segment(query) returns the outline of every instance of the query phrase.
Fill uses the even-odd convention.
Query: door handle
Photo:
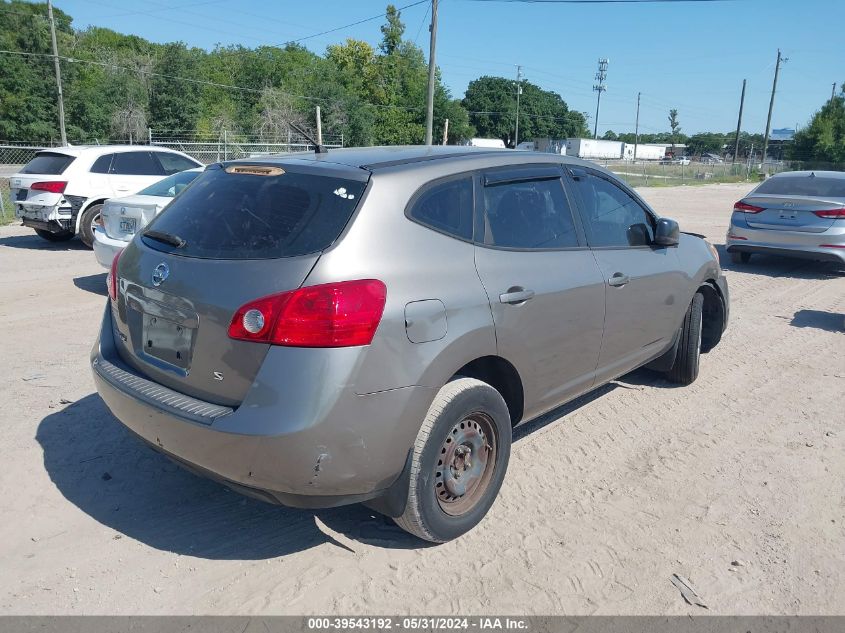
[[[627,284],[630,280],[629,276],[625,274],[620,272],[615,272],[608,281],[608,285],[616,287],[621,287]]]
[[[505,293],[500,294],[500,303],[513,305],[523,303],[533,298],[535,294],[533,290],[528,290],[521,287],[512,287]]]

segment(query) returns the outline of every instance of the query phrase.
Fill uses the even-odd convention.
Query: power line
[[[380,19],[386,16],[386,12],[345,25],[323,31],[287,42],[290,44],[298,43],[324,35],[349,28],[355,26],[378,19]],[[419,5],[430,1],[428,0],[417,0],[417,1],[397,8],[396,10],[399,11]]]

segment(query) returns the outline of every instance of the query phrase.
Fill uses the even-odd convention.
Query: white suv
[[[68,146],[40,151],[21,171],[10,178],[11,197],[15,205],[15,212],[25,226],[33,227],[38,235],[50,241],[62,241],[70,239],[78,233],[85,244],[91,248],[94,239],[93,230],[104,202],[111,197],[133,194],[167,176],[185,170],[201,166],[200,162],[182,153],[162,147],[129,145],[131,146]]]

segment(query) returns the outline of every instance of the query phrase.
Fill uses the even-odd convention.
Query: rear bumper
[[[214,408],[213,404],[200,402],[148,381],[121,361],[115,349],[110,308],[106,306],[100,338],[90,354],[96,389],[114,415],[130,430],[160,452],[200,474],[226,483],[239,492],[293,507],[330,507],[374,499],[387,494],[404,470],[409,450],[435,393],[431,388],[409,387],[358,396],[348,387],[335,391],[307,368],[287,367],[287,373],[279,373],[279,367],[270,367],[270,376],[263,375],[268,364],[274,364],[269,355],[244,403],[234,409],[219,408],[203,420],[203,405]],[[267,381],[271,378],[279,383],[274,398],[268,398]],[[124,379],[116,380],[103,369],[118,367]],[[292,374],[302,370],[310,387],[304,387]],[[286,389],[284,383],[295,383],[295,389]]]
[[[810,232],[754,229],[748,227],[743,218],[733,217],[726,238],[726,251],[731,252],[759,253],[841,263],[845,263],[845,222],[836,221],[830,229],[818,233]]]
[[[52,220],[48,221],[29,218],[25,216],[21,218],[23,226],[46,231],[53,233],[62,233],[73,230],[72,222],[69,218],[66,220]]]
[[[130,242],[114,239],[109,237],[102,228],[97,227],[94,231],[94,238],[93,249],[98,263],[109,270],[116,254],[127,246]]]

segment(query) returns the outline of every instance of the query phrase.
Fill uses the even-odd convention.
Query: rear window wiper
[[[164,243],[171,245],[177,248],[182,248],[187,244],[186,240],[176,235],[165,232],[153,230],[143,232],[143,236]]]

